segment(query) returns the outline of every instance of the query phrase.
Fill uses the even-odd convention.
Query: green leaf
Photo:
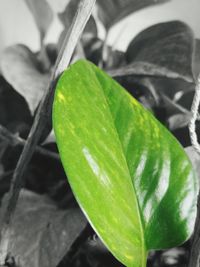
[[[148,250],[169,248],[183,243],[192,233],[196,214],[197,181],[190,162],[183,149],[173,136],[145,109],[117,83],[102,71],[87,61],[79,61],[64,72],[57,84],[53,108],[53,124],[57,142],[63,165],[76,198],[91,224],[105,244],[115,256],[119,260],[125,265],[131,267],[142,267],[146,265],[146,257]]]

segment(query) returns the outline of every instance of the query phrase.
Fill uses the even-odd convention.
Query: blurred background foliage
[[[167,2],[163,5],[150,7],[147,9],[143,9],[134,14],[129,16],[112,27],[112,29],[109,35],[109,44],[115,44],[116,48],[124,50],[130,41],[137,33],[151,25],[161,22],[178,19],[186,22],[194,31],[197,37],[200,37],[200,27],[199,29],[200,19],[199,14],[200,4],[199,0],[172,0],[174,1]],[[23,0],[16,1],[8,0],[0,0],[0,54],[4,47],[16,43],[23,43],[35,51],[39,49],[39,37],[37,29],[33,19],[30,15],[28,8]],[[64,11],[66,5],[69,0],[47,0],[53,11],[53,20],[45,39],[45,43],[54,43],[57,41],[62,30],[62,25],[56,14],[56,13]],[[103,38],[105,31],[100,26],[100,34]],[[121,38],[118,38],[120,33]]]

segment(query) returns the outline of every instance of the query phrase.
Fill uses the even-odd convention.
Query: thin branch
[[[7,255],[9,251],[9,237],[11,229],[12,218],[16,207],[19,196],[20,190],[24,183],[24,176],[27,166],[30,161],[41,135],[45,128],[50,123],[51,119],[51,112],[54,93],[54,90],[57,80],[62,72],[68,67],[73,53],[78,41],[89,18],[91,14],[93,7],[95,3],[95,0],[81,0],[78,10],[73,20],[71,27],[67,33],[57,59],[55,66],[49,85],[45,94],[41,102],[36,115],[34,122],[23,150],[16,167],[8,196],[8,202],[3,220],[0,242],[0,264],[4,264]]]
[[[23,139],[17,135],[12,133],[7,129],[4,126],[0,125],[0,138],[9,142],[9,145],[14,146],[18,145],[25,146],[26,144],[26,140]],[[36,146],[35,151],[44,156],[49,157],[53,159],[59,160],[60,159],[59,154],[46,149],[39,146]]]
[[[194,98],[193,101],[191,110],[192,114],[192,118],[190,122],[189,128],[191,141],[194,148],[200,156],[200,145],[198,142],[198,138],[196,132],[196,125],[195,125],[197,120],[198,112],[200,101],[200,74],[199,74],[196,85]],[[196,220],[195,225],[192,242],[192,245],[190,253],[189,267],[199,267],[200,265],[200,191],[199,193],[197,207],[197,216]]]

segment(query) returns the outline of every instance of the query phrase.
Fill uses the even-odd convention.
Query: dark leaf
[[[43,40],[50,25],[53,19],[53,13],[51,8],[46,0],[25,0],[34,18],[36,24],[40,32],[41,40]]]
[[[33,115],[38,105],[41,100],[48,83],[49,75],[41,73],[38,69],[36,57],[28,48],[22,45],[14,45],[16,46],[9,47],[5,50],[2,56],[1,61],[1,67],[2,73],[4,77],[13,87],[18,93],[24,97],[28,104],[30,110]]]
[[[11,234],[9,242],[10,245],[9,250],[20,267],[55,267],[70,248],[75,239],[79,236],[80,232],[85,228],[87,222],[83,215],[79,209],[59,210],[57,208],[47,197],[35,194],[29,191],[22,191],[21,194],[16,212],[13,220],[14,222],[11,230]]]
[[[164,3],[169,0],[119,0],[98,0],[97,2],[99,6],[99,16],[101,20],[106,28],[109,28],[114,24],[124,18],[128,15],[141,9],[152,5]]]
[[[127,50],[126,55],[127,60],[128,64],[143,62],[157,66],[157,70],[158,72],[164,69],[177,74],[178,77],[183,78],[187,81],[193,81],[192,66],[192,57],[194,49],[194,39],[192,30],[185,24],[181,22],[177,21],[172,21],[170,22],[157,24],[145,30],[136,36],[130,44]],[[154,67],[149,66],[150,69]],[[167,77],[167,72],[165,76]]]

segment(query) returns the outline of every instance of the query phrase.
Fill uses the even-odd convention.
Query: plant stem
[[[45,94],[38,109],[34,122],[23,150],[16,167],[8,196],[8,201],[7,206],[5,209],[5,214],[3,218],[1,233],[0,244],[0,265],[4,265],[6,257],[9,251],[9,239],[11,231],[11,225],[14,212],[15,211],[20,191],[24,183],[24,176],[27,166],[30,161],[39,140],[43,131],[51,121],[51,112],[54,93],[54,90],[57,80],[62,72],[67,68],[69,64],[74,50],[86,24],[91,14],[93,7],[95,3],[95,0],[81,0],[80,4],[71,26],[67,33],[57,59],[52,76]]]

